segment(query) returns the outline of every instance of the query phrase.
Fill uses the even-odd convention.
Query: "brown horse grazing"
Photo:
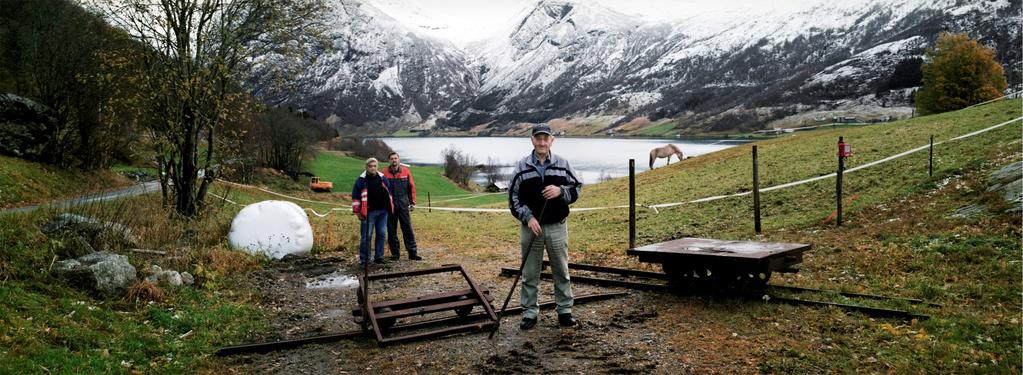
[[[655,148],[650,151],[649,161],[650,169],[653,169],[653,165],[656,159],[661,158],[667,158],[667,165],[670,165],[670,159],[672,155],[676,155],[680,162],[683,158],[683,153],[678,147],[673,144],[667,144],[667,145],[660,147]]]

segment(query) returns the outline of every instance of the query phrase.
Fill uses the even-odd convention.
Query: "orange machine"
[[[310,189],[315,192],[330,192],[333,186],[332,182],[326,181],[320,181],[320,177],[311,177],[310,182]]]

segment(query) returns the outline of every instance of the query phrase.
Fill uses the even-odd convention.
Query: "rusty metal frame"
[[[244,344],[222,347],[215,354],[219,356],[223,356],[274,351],[294,348],[309,344],[334,342],[346,339],[352,339],[365,336],[368,332],[361,330],[350,331],[316,336],[267,342]],[[460,316],[434,319],[425,321],[396,325],[392,329],[420,329],[453,323],[473,322],[487,317],[486,312],[477,312],[464,316]],[[628,292],[616,292],[612,293],[588,294],[575,297],[575,304],[580,304],[625,296],[629,294]],[[549,301],[539,304],[540,309],[553,309],[557,304],[553,301]],[[506,314],[521,314],[522,308],[517,306],[506,309]]]
[[[369,274],[359,278],[360,288],[363,298],[360,324],[364,326],[368,322],[379,345],[382,346],[404,341],[410,341],[458,333],[488,329],[496,329],[498,320],[487,293],[471,278],[463,266],[456,264],[417,270],[374,274]],[[381,306],[408,305],[411,309],[399,310],[377,314],[376,307],[364,285],[371,281],[420,276],[447,272],[459,272],[469,286],[469,293],[455,294],[449,292],[396,301],[380,301]],[[431,331],[391,337],[384,337],[380,319],[384,319],[433,313],[482,304],[487,321],[453,326]],[[470,301],[446,301],[445,297],[471,296]],[[395,326],[391,329],[405,328],[410,329],[409,325]],[[445,322],[457,321],[448,317]]]

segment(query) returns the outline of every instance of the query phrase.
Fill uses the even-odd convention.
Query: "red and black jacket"
[[[368,198],[369,194],[366,179],[366,172],[364,171],[357,179],[353,186],[352,195],[352,210],[362,219],[368,218]],[[386,178],[381,178],[381,183],[386,192],[389,202],[388,207],[390,207],[388,213],[394,213],[394,202],[390,193],[389,180]]]
[[[392,189],[391,192],[392,199],[396,208],[406,208],[411,205],[416,205],[416,193],[414,180],[408,166],[400,163],[398,173],[392,172],[390,165],[383,169],[383,175],[389,182]]]

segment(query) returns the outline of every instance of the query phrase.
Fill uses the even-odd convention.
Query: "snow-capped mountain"
[[[468,45],[464,51],[421,33],[421,25],[402,25],[368,4],[348,0],[337,6],[334,52],[322,52],[312,69],[302,74],[297,90],[267,96],[352,125],[377,124],[422,128],[472,129],[484,133],[504,132],[516,123],[570,119],[602,123],[603,128],[616,128],[637,119],[652,121],[670,118],[681,124],[683,133],[757,127],[806,112],[893,115],[908,114],[912,85],[895,84],[899,75],[918,68],[924,52],[942,31],[965,32],[996,50],[1012,86],[1020,85],[1020,0],[891,0],[823,1],[799,10],[710,12],[676,20],[653,23],[600,6],[591,1],[539,1],[524,9],[495,37]]]
[[[275,104],[287,104],[326,118],[331,123],[385,126],[432,124],[438,114],[442,114],[458,102],[475,97],[479,84],[477,76],[469,69],[471,62],[462,51],[447,42],[416,33],[367,3],[346,0],[331,2],[326,20],[332,25],[327,36],[332,43],[331,47],[307,52],[306,60],[314,61],[311,65],[296,61],[281,61],[278,56],[262,56],[251,64],[255,79],[251,83],[254,92]],[[284,82],[278,78],[295,66],[302,66],[304,70],[297,73],[297,77]]]

